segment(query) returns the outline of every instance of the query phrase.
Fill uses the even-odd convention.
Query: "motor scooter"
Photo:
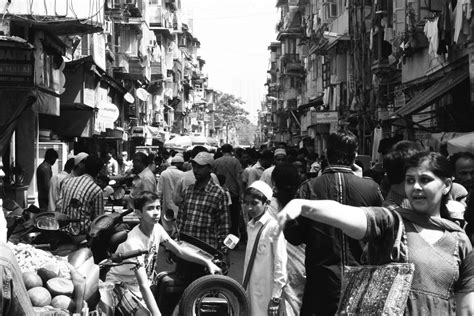
[[[184,316],[193,315],[249,315],[250,311],[249,299],[243,287],[236,281],[226,275],[229,268],[224,257],[224,254],[208,244],[194,237],[179,232],[173,210],[167,210],[163,218],[172,224],[176,232],[176,241],[182,247],[195,252],[211,260],[222,269],[223,275],[210,275],[206,268],[198,264],[184,260],[167,251],[170,261],[175,262],[175,270],[162,272],[157,275],[153,283],[154,296],[163,316],[174,315],[180,315]]]

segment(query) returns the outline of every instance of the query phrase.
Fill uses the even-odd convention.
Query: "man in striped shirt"
[[[94,218],[104,213],[104,201],[102,189],[95,183],[94,179],[104,166],[103,161],[96,156],[89,155],[84,161],[85,167],[85,174],[68,179],[62,186],[60,196],[58,203],[62,213],[66,214],[71,219],[80,219],[80,223],[72,223],[70,227],[73,233],[84,234],[89,231],[90,225]]]

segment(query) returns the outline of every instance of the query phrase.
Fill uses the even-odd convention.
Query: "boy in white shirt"
[[[130,309],[129,300],[121,299],[124,297],[132,297],[137,304],[134,308],[134,311],[141,310],[147,311],[153,316],[161,314],[153,295],[150,286],[154,276],[159,246],[162,245],[183,259],[201,264],[208,267],[210,274],[221,273],[220,268],[216,266],[213,262],[197,254],[182,248],[173,240],[159,223],[161,212],[161,208],[158,196],[154,192],[145,191],[138,194],[134,201],[135,211],[140,219],[140,223],[131,230],[126,241],[118,246],[116,253],[123,253],[135,250],[148,250],[149,253],[127,261],[138,264],[129,264],[118,266],[111,268],[107,276],[107,280],[116,283],[115,293],[119,302],[116,308],[117,315],[121,314],[126,315],[131,313]]]
[[[287,284],[287,261],[286,242],[283,235],[280,231],[277,221],[273,218],[267,210],[273,192],[270,186],[262,181],[259,180],[252,183],[244,192],[244,207],[251,219],[247,225],[248,241],[245,255],[244,268],[244,287],[249,295],[251,306],[251,315],[256,316],[277,315],[285,309],[280,307],[283,286]],[[257,245],[253,264],[248,262],[252,256],[253,248],[260,230],[261,234]]]

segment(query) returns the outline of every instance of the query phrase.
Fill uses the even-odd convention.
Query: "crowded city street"
[[[0,229],[0,315],[51,316],[225,316],[440,315],[474,316],[474,61],[473,3],[469,0],[385,0],[0,0]]]

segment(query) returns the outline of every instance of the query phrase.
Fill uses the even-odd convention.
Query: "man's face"
[[[211,166],[209,165],[200,165],[194,162],[192,162],[193,172],[197,181],[199,181],[205,179],[210,176],[211,170]]]
[[[474,188],[474,160],[469,158],[461,158],[456,161],[455,166],[455,181],[461,184],[469,191],[470,189]]]
[[[276,155],[274,158],[275,165],[278,165],[286,161],[286,156],[284,155]]]
[[[260,162],[261,166],[265,169],[266,169],[271,166],[272,162],[270,159],[261,159]]]
[[[128,159],[128,153],[127,152],[123,152],[122,155],[123,161],[127,161]]]
[[[134,157],[132,163],[133,161],[133,170],[137,173],[138,173],[142,172],[145,168],[146,167],[143,162],[139,158],[135,157]]]

